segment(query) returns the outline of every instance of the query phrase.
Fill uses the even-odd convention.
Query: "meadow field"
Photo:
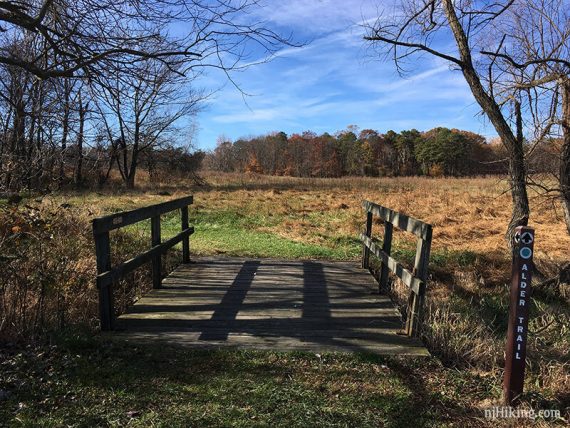
[[[187,425],[392,426],[495,426],[512,422],[484,420],[483,409],[500,404],[509,290],[510,256],[504,237],[511,205],[507,182],[499,178],[362,178],[310,179],[239,174],[204,173],[205,184],[199,186],[182,181],[152,185],[144,181],[135,191],[66,192],[25,198],[18,206],[0,204],[0,254],[4,280],[0,290],[0,339],[4,344],[0,361],[0,420],[14,426],[98,425],[169,426]],[[369,200],[431,223],[434,229],[423,341],[434,357],[419,359],[354,355],[286,353],[243,351],[196,351],[145,346],[132,347],[106,341],[97,334],[97,294],[94,282],[95,260],[89,220],[95,217],[160,202],[193,193],[190,220],[197,232],[191,237],[191,255],[223,254],[250,257],[349,260],[359,263],[361,248],[358,237],[366,220],[360,202]],[[522,406],[535,409],[559,409],[567,419],[570,415],[570,285],[562,283],[536,289],[533,295],[528,345],[528,370]],[[536,229],[535,256],[537,285],[570,260],[570,242],[557,204],[532,193],[530,225]],[[144,222],[112,233],[113,259],[121,262],[150,245],[150,227]],[[120,312],[150,288],[149,269],[144,267],[119,284],[116,295]],[[393,253],[408,265],[414,257],[414,236],[395,232]],[[164,239],[180,229],[180,218],[172,213],[162,220]],[[390,293],[402,309],[406,298],[402,286],[395,280]],[[175,249],[164,262],[171,268],[180,257]],[[517,421],[521,424],[565,424],[561,421]],[[382,225],[373,224],[373,236],[381,238]]]

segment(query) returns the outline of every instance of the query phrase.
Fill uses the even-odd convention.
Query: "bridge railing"
[[[432,226],[421,221],[368,201],[363,201],[362,205],[366,213],[366,230],[361,236],[363,244],[362,267],[370,270],[370,254],[374,255],[380,260],[379,281],[379,286],[382,291],[388,288],[389,271],[395,274],[403,283],[409,287],[410,291],[406,321],[405,333],[410,336],[417,336],[419,332],[426,288],[429,258],[432,238]],[[393,226],[416,235],[417,241],[414,267],[411,272],[391,256]],[[372,237],[373,216],[377,216],[384,221],[384,233],[381,247]]]
[[[161,268],[161,255],[178,243],[182,241],[182,263],[190,262],[189,237],[194,231],[193,227],[188,225],[188,206],[193,203],[193,196],[185,197],[150,206],[97,218],[92,221],[93,232],[96,250],[97,268],[97,285],[99,293],[99,306],[101,329],[105,331],[113,329],[114,321],[113,285],[125,275],[148,262],[152,262],[152,270],[153,288],[160,288],[162,279]],[[110,231],[148,219],[151,219],[151,248],[133,258],[113,267],[111,262]],[[181,213],[181,232],[162,243],[160,216],[178,209]]]

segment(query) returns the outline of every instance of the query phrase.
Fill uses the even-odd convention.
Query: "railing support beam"
[[[385,221],[384,235],[383,240],[382,251],[390,257],[392,242],[393,226],[391,222]],[[379,282],[379,291],[380,293],[388,291],[389,271],[388,263],[382,262],[381,263]]]
[[[369,268],[369,264],[370,250],[367,245],[363,242],[362,264],[362,268],[367,269]],[[367,237],[371,237],[373,216],[371,212],[367,212],[367,214],[365,232],[364,232]]]
[[[108,331],[113,329],[114,319],[113,293],[112,284],[103,284],[98,279],[97,284],[99,296],[99,309],[101,329],[103,331]],[[97,271],[99,275],[111,269],[111,257],[109,232],[105,232],[95,235],[95,236]]]
[[[162,258],[160,252],[153,257],[152,262],[152,272],[153,288],[156,289],[161,288],[162,275],[161,274],[161,260]],[[157,246],[161,244],[161,232],[160,215],[151,218],[151,247]]]
[[[190,263],[190,251],[189,236],[183,239],[182,244],[182,263]],[[181,227],[182,231],[186,230],[189,226],[189,221],[188,206],[181,207]]]

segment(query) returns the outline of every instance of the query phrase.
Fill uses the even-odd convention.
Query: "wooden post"
[[[153,288],[157,289],[161,287],[161,257],[160,253],[153,257],[152,262],[152,270]],[[161,234],[160,215],[151,218],[151,243],[152,247],[156,246],[161,244]]]
[[[520,226],[516,228],[514,237],[509,318],[506,347],[506,356],[503,389],[504,401],[506,405],[516,404],[523,391],[524,381],[527,337],[533,263],[534,229],[524,226]]]
[[[422,281],[422,283],[417,294],[412,291],[410,297],[408,305],[408,311],[406,323],[406,332],[408,336],[418,336],[420,331],[427,279],[428,265],[430,253],[432,234],[431,227],[427,229],[426,239],[418,238],[417,245],[413,274]]]
[[[369,265],[370,251],[366,244],[363,244],[362,267],[363,268],[368,269]],[[371,237],[372,229],[373,214],[367,210],[366,225],[365,234],[367,237]]]
[[[384,234],[383,241],[382,250],[386,255],[390,256],[391,250],[393,230],[393,224],[385,220],[384,225]],[[379,292],[384,292],[388,290],[389,269],[387,263],[381,262],[379,282]]]
[[[112,330],[114,325],[114,318],[113,295],[112,284],[101,285],[99,280],[97,280],[97,284],[99,297],[99,307],[101,330],[106,331]],[[94,235],[96,250],[97,273],[100,274],[111,270],[111,259],[109,231]]]
[[[184,238],[182,242],[182,263],[190,263],[190,253],[189,240],[189,236]],[[188,211],[188,206],[181,207],[181,227],[182,231],[186,230],[189,226]]]

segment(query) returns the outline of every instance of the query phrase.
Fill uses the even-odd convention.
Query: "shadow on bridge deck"
[[[289,261],[266,259],[220,258],[199,258],[196,263],[181,266],[163,281],[163,288],[152,291],[134,305],[128,313],[119,317],[119,327],[123,330],[112,335],[131,341],[161,341],[199,347],[230,346],[248,348],[277,350],[332,351],[361,351],[381,354],[429,355],[419,340],[396,334],[402,327],[401,317],[388,297],[376,294],[377,284],[368,272],[357,267],[355,262]]]

